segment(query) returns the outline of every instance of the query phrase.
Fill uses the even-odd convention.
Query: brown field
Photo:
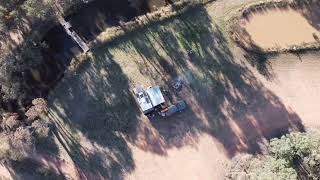
[[[49,95],[50,116],[56,127],[54,131],[54,143],[56,147],[34,158],[56,173],[72,179],[158,180],[166,179],[187,180],[199,179],[204,180],[223,178],[230,160],[237,155],[264,153],[266,140],[279,136],[292,130],[303,131],[310,127],[320,127],[317,119],[320,115],[316,108],[320,106],[320,91],[319,64],[320,52],[312,52],[305,54],[286,54],[270,57],[266,55],[252,56],[236,46],[229,38],[223,24],[231,11],[251,1],[247,0],[218,0],[203,6],[197,6],[178,16],[149,26],[121,37],[110,43],[104,44],[92,50],[87,59],[82,62],[74,74],[68,74]],[[188,110],[165,119],[158,117],[149,119],[141,114],[130,90],[138,84],[147,86],[157,84],[169,90],[166,96],[170,104],[182,98],[188,102]],[[182,89],[179,93],[172,93],[171,82],[179,76],[184,82]]]

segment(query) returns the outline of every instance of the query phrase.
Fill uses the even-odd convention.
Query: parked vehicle
[[[158,107],[165,103],[165,100],[163,96],[159,86],[147,87],[149,88],[145,89],[144,88],[140,86],[134,89],[134,93],[136,97],[138,103],[142,111],[145,115],[152,113],[154,110],[160,108]]]
[[[182,101],[179,101],[175,104],[168,107],[162,110],[159,114],[164,117],[170,116],[178,112],[180,112],[184,110],[185,108],[186,110],[187,105],[185,101],[184,100],[180,100]]]

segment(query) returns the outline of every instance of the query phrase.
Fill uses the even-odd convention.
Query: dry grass
[[[304,129],[296,113],[286,108],[279,98],[261,84],[250,70],[244,64],[243,53],[238,49],[234,49],[230,46],[227,35],[209,14],[205,6],[200,5],[189,9],[184,13],[159,22],[150,24],[136,31],[132,31],[109,42],[103,43],[92,49],[90,53],[84,57],[72,74],[64,78],[62,82],[52,91],[49,97],[50,115],[57,126],[57,134],[74,162],[82,171],[111,179],[123,179],[123,175],[132,173],[136,167],[132,150],[128,144],[132,144],[143,151],[165,157],[171,149],[179,149],[185,147],[196,147],[202,135],[207,134],[217,145],[217,156],[231,158],[241,152],[258,153],[264,150],[262,145],[266,139],[286,132],[290,129]],[[169,103],[173,103],[180,99],[185,99],[188,104],[188,110],[167,119],[156,118],[148,119],[141,114],[133,97],[131,90],[137,83],[146,86],[158,84],[171,92],[166,97]],[[177,77],[183,78],[185,83],[182,91],[177,94],[173,93],[171,83]]]
[[[134,30],[137,30],[149,25],[149,24],[156,23],[183,13],[184,12],[189,8],[198,4],[204,3],[201,1],[179,1],[171,5],[164,7],[162,7],[158,10],[154,12],[143,15],[137,17],[133,20],[128,22],[123,23],[119,26],[110,28],[108,28],[98,36],[96,38],[92,45],[95,46],[111,41],[116,38],[130,32]]]

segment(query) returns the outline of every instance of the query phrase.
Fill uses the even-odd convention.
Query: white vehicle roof
[[[165,101],[159,86],[153,86],[155,87],[151,87],[146,90],[147,93],[150,99],[153,106],[154,107],[160,104],[165,102]]]
[[[143,112],[146,112],[153,108],[153,106],[150,100],[147,95],[142,92],[138,93],[139,96],[138,101]]]

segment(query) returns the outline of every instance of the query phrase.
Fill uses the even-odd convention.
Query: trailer
[[[140,108],[145,115],[152,113],[154,110],[160,106],[165,103],[165,100],[159,86],[147,87],[149,88],[145,89],[141,86],[138,87],[134,89],[134,93],[136,97],[138,103],[140,107]]]

